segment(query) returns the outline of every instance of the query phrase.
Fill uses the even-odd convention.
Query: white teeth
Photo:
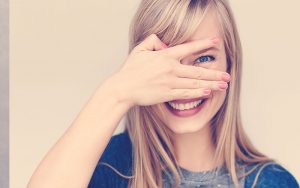
[[[199,105],[202,101],[203,100],[200,100],[196,101],[188,103],[181,104],[170,102],[167,103],[175,109],[180,110],[190,109],[195,107]]]

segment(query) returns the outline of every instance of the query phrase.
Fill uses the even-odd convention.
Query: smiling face
[[[169,128],[175,133],[190,133],[195,132],[200,130],[207,125],[209,125],[210,121],[213,117],[218,111],[223,103],[226,96],[226,90],[222,91],[213,89],[211,93],[203,103],[193,109],[189,110],[175,110],[170,106],[166,102],[162,104],[165,117],[160,117]],[[203,19],[201,23],[194,34],[187,42],[204,38],[208,37],[217,36],[221,39],[216,46],[216,48],[210,48],[202,51],[196,54],[191,55],[181,60],[181,63],[186,65],[193,66],[199,66],[204,68],[218,70],[226,72],[227,68],[226,55],[223,41],[219,26],[220,25],[218,21],[216,13],[214,9],[209,9],[206,15]],[[179,102],[178,100],[174,101],[175,102]],[[182,103],[184,101],[179,101]]]

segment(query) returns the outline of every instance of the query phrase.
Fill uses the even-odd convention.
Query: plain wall
[[[66,130],[92,93],[101,81],[119,67],[127,56],[129,23],[140,0],[105,1],[88,0],[84,1],[52,0],[10,0],[10,133],[10,187],[14,188],[25,187],[35,168],[50,148]],[[298,9],[300,2],[296,0],[282,2],[269,0],[262,1],[254,0],[232,0],[231,4],[236,18],[243,46],[244,58],[242,84],[242,117],[246,131],[256,147],[268,155],[278,160],[300,180],[300,149],[298,110],[300,103],[299,73],[300,65],[299,58],[300,30],[299,21],[300,13]]]

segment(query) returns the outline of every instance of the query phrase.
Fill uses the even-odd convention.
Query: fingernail
[[[168,48],[167,44],[163,43],[164,48]]]
[[[226,83],[220,82],[222,83],[218,83],[219,88],[224,89],[228,88],[227,87],[227,83]]]
[[[211,89],[207,88],[205,90],[204,88],[204,93],[207,94],[209,94],[211,91]]]
[[[222,76],[222,79],[225,81],[230,81],[230,75],[228,73],[224,73]]]
[[[216,44],[219,40],[219,38],[218,37],[214,37],[212,38],[211,39],[212,43]]]

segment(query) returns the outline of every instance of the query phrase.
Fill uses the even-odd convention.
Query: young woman
[[[227,0],[142,0],[131,26],[129,55],[120,70],[103,81],[70,127],[48,153],[39,165],[28,184],[29,188],[53,187],[58,188],[102,188],[128,187],[132,188],[185,187],[249,187],[295,188],[299,186],[293,175],[277,162],[255,149],[244,132],[240,114],[240,96],[242,61],[242,48],[233,15]],[[121,119],[126,114],[126,130],[118,135],[112,136]]]

